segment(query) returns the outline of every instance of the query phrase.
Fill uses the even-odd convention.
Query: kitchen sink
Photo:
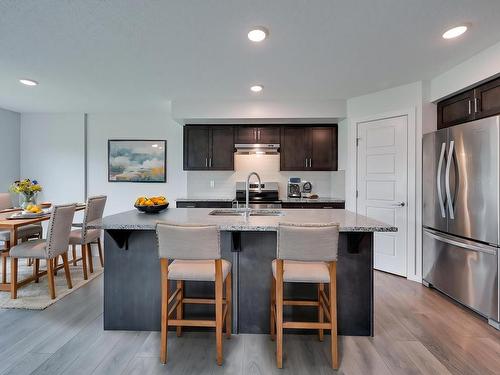
[[[210,212],[209,215],[216,216],[245,216],[246,213],[250,216],[284,216],[284,212],[280,210],[269,210],[257,209],[259,210],[252,209],[248,210],[244,209],[217,209]]]

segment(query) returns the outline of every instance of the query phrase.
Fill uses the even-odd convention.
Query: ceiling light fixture
[[[262,91],[263,90],[263,86],[261,85],[254,85],[250,87],[250,90],[253,92],[257,93]]]
[[[30,86],[37,86],[38,84],[38,82],[34,80],[28,79],[19,79],[19,82],[25,85]]]
[[[463,25],[449,29],[441,36],[445,39],[452,39],[457,37],[461,35],[467,31],[467,26]]]
[[[253,42],[260,42],[267,38],[267,37],[269,33],[267,29],[265,27],[259,26],[260,27],[255,27],[255,28],[248,32],[248,39]]]

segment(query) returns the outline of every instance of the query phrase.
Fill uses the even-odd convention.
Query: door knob
[[[400,202],[393,205],[399,207],[404,207],[405,206],[405,202]]]

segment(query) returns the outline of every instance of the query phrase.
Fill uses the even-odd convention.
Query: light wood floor
[[[274,345],[266,335],[239,335],[224,341],[224,365],[220,368],[215,365],[215,336],[209,333],[189,333],[180,338],[172,337],[169,341],[169,363],[163,367],[159,361],[159,334],[155,332],[123,332],[103,331],[102,276],[43,311],[0,310],[0,374],[222,374],[334,374],[329,365],[328,342],[319,343],[314,335],[285,335],[284,356],[284,370],[275,369]],[[500,374],[500,333],[487,325],[485,321],[456,305],[435,291],[397,277],[377,272],[375,278],[376,284],[375,337],[341,337],[340,344],[341,367],[338,374]]]

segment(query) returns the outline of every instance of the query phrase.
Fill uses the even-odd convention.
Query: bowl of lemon
[[[22,216],[25,217],[34,217],[41,216],[48,213],[48,210],[46,210],[42,209],[40,205],[28,204],[22,212]]]
[[[164,196],[160,196],[148,197],[143,196],[138,198],[137,198],[135,202],[134,207],[140,211],[146,213],[158,213],[165,209],[169,206],[169,202]]]

